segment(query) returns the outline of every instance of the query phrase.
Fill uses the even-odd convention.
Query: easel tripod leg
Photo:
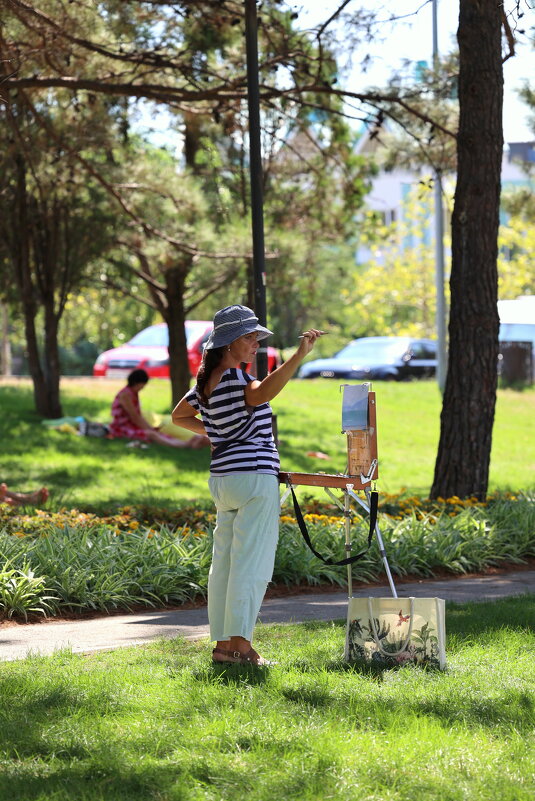
[[[350,501],[349,493],[346,488],[344,492],[344,518],[345,532],[346,554],[347,557],[351,556],[351,524]],[[347,568],[348,598],[352,598],[352,565],[348,563]]]
[[[389,565],[385,550],[384,545],[378,523],[376,521],[375,530],[379,546],[381,556],[385,569],[392,594],[394,598],[398,597]],[[365,488],[365,492],[369,506],[371,503],[370,492],[369,488]]]

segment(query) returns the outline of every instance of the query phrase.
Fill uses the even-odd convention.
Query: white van
[[[498,310],[500,321],[500,332],[499,337],[500,341],[519,341],[523,342],[530,341],[535,349],[535,296],[522,296],[514,300],[504,300],[498,301]]]
[[[500,343],[500,359],[505,369],[505,364],[503,360],[506,355],[506,343],[521,342],[530,342],[532,347],[531,376],[532,381],[535,367],[535,296],[522,296],[514,300],[504,300],[498,301],[498,310],[500,321],[499,339]],[[521,369],[527,370],[529,376],[529,366]]]

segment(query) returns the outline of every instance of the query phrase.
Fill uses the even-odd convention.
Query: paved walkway
[[[205,607],[190,609],[161,610],[72,621],[44,621],[40,623],[15,625],[0,623],[0,662],[24,658],[29,653],[48,655],[59,649],[69,649],[80,654],[142,644],[161,637],[168,638],[180,636],[190,639],[202,639],[208,636],[207,612]],[[441,597],[448,601],[460,602],[493,600],[503,597],[535,592],[535,569],[487,576],[418,581],[413,583],[397,583],[398,595],[408,596]],[[304,594],[264,600],[259,619],[264,623],[302,622],[309,620],[321,620],[326,621],[345,618],[347,607],[347,593],[339,591],[330,593]],[[360,587],[354,591],[354,595],[387,596],[391,593],[387,586]]]

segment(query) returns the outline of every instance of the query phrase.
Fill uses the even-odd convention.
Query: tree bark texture
[[[184,291],[185,277],[187,273],[187,268],[177,267],[167,268],[165,275],[167,306],[165,317],[169,331],[169,364],[172,395],[172,406],[176,405],[189,388],[191,379],[189,367],[185,329]]]
[[[451,300],[449,330],[449,363],[442,408],[440,438],[431,497],[473,496],[483,500],[487,491],[493,425],[496,399],[499,320],[497,309],[497,241],[499,221],[500,181],[503,146],[502,112],[503,96],[503,75],[501,51],[501,7],[496,0],[460,0],[458,38],[460,58],[459,77],[459,98],[458,167],[452,226]]]

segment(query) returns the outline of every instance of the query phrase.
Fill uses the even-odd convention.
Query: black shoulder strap
[[[300,508],[293,488],[290,484],[296,519],[304,539],[307,545],[316,557],[328,565],[337,566],[341,566],[351,564],[362,558],[366,553],[370,547],[375,529],[377,519],[378,499],[378,494],[375,490],[370,493],[370,515],[368,541],[366,549],[359,554],[337,561],[324,558],[313,546]]]

